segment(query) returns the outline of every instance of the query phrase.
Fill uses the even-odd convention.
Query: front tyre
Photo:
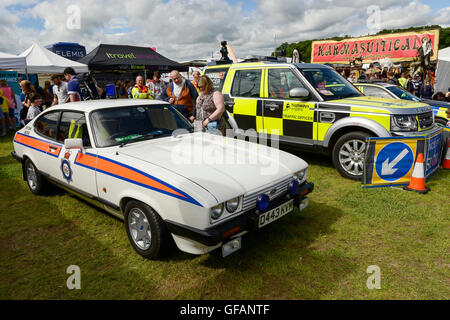
[[[39,172],[36,167],[30,159],[26,159],[24,165],[24,173],[25,179],[31,192],[36,195],[42,195],[44,191],[45,184],[45,180]]]
[[[129,241],[137,253],[146,258],[153,260],[158,259],[165,254],[169,245],[170,235],[161,218],[151,207],[141,202],[132,200],[125,205],[124,222]]]
[[[366,147],[365,140],[372,135],[365,132],[357,131],[348,133],[339,138],[333,148],[332,154],[332,158],[334,166],[343,177],[354,180],[362,180]]]

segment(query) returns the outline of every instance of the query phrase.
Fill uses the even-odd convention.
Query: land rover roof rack
[[[283,63],[287,62],[287,59],[283,57],[265,56],[253,55],[249,55],[251,56],[247,56],[242,62],[266,62],[279,63]]]
[[[244,59],[240,59],[238,63],[258,62],[269,63],[284,63],[288,62],[286,58],[284,57],[280,57],[266,56],[250,55],[252,56],[248,56]],[[225,64],[236,64],[233,62],[224,61],[220,60],[215,60],[217,61],[211,61],[206,64],[208,66],[218,65]]]

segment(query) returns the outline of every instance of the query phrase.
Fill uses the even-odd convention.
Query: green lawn
[[[363,190],[359,183],[341,178],[326,157],[302,153],[301,157],[310,163],[310,180],[315,183],[316,189],[310,196],[310,207],[300,213],[296,211],[273,224],[243,237],[243,249],[226,258],[221,258],[219,251],[201,256],[193,256],[176,250],[164,261],[149,261],[136,254],[129,243],[122,222],[102,211],[57,189],[48,196],[33,196],[21,176],[21,166],[9,155],[13,148],[11,135],[0,139],[0,299],[450,299],[449,256],[450,205],[449,192],[450,171],[440,170],[427,184],[432,192],[422,195],[397,189],[381,188]],[[370,290],[366,287],[367,269],[371,264],[381,267],[381,290]],[[78,265],[81,269],[81,290],[68,290],[66,268],[70,265]]]

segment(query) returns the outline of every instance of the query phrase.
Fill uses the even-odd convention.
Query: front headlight
[[[234,198],[225,202],[225,205],[226,209],[229,213],[233,213],[234,212],[238,209],[240,201],[240,197],[235,197],[237,198]]]
[[[418,127],[418,123],[415,116],[411,115],[393,115],[391,119],[391,130],[394,131],[417,131]]]
[[[299,171],[294,174],[294,178],[298,180],[300,182],[301,182],[306,179],[307,173],[307,168],[304,169]]]
[[[222,203],[211,208],[210,215],[213,220],[217,220],[222,215],[224,207]]]

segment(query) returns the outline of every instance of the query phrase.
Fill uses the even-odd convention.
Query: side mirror
[[[290,98],[299,98],[303,99],[309,97],[309,91],[304,88],[294,88],[290,90],[289,93]]]
[[[83,154],[84,154],[83,143],[82,139],[78,138],[74,138],[70,139],[65,139],[64,144],[65,149],[80,149]]]

